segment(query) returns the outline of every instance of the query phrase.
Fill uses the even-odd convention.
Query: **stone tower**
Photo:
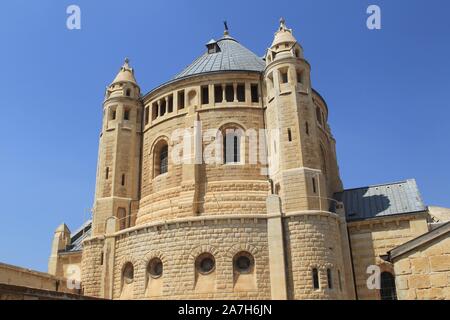
[[[93,214],[93,235],[100,235],[105,233],[106,220],[111,217],[117,217],[115,231],[133,226],[138,205],[140,174],[139,170],[141,149],[141,129],[142,105],[140,99],[140,89],[134,77],[134,71],[129,65],[128,59],[126,59],[115,79],[107,89],[103,106],[103,122],[100,136],[95,198]]]
[[[337,202],[332,200],[334,193],[342,190],[335,153],[335,143],[327,122],[328,111],[325,102],[317,92],[312,89],[310,77],[311,66],[304,58],[302,47],[293,36],[292,30],[287,28],[284,19],[281,19],[279,28],[266,55],[266,68],[263,75],[266,91],[266,123],[268,135],[269,177],[272,182],[274,193],[279,196],[282,230],[284,234],[287,276],[286,282],[288,298],[301,299],[308,298],[345,298],[349,294],[344,286],[345,281],[350,283],[350,278],[346,280],[345,271],[349,269],[349,252],[343,247],[347,246],[345,222],[344,216],[336,213]],[[275,213],[274,206],[268,200],[268,213]],[[308,280],[317,274],[317,288]],[[341,289],[335,291],[318,289],[335,286]]]

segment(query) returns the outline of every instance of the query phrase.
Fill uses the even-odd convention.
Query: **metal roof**
[[[342,201],[344,204],[346,215],[348,221],[360,220],[409,213],[425,211],[426,207],[423,202],[416,183],[415,179],[412,179],[401,182],[393,183],[346,190],[335,195],[337,200]]]
[[[255,54],[243,46],[233,38],[229,36],[226,36],[216,42],[221,51],[214,53],[210,53],[206,52],[180,73],[173,79],[178,79],[199,74],[222,71],[249,71],[262,72],[265,67],[265,62]]]
[[[89,220],[83,224],[79,229],[75,231],[71,237],[71,241],[70,245],[68,245],[66,249],[62,251],[66,253],[70,252],[74,252],[81,251],[82,249],[82,242],[87,238],[91,236],[92,230],[92,220]]]

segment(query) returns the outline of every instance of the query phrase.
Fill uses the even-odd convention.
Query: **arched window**
[[[381,288],[380,292],[381,300],[397,300],[395,281],[395,277],[389,272],[382,272],[381,275]]]
[[[226,164],[241,163],[241,141],[243,134],[242,129],[230,127],[222,131],[223,139],[223,162]]]
[[[150,277],[155,279],[161,277],[163,273],[163,265],[162,261],[158,258],[154,258],[152,259],[151,259],[147,267],[147,272]]]
[[[126,96],[129,97],[131,96],[131,90],[130,89],[126,89]]]
[[[166,141],[164,140],[160,140],[155,147],[154,152],[154,177],[168,172],[168,145]]]
[[[128,299],[132,298],[133,294],[134,271],[133,263],[129,262],[128,261],[123,268],[122,273],[122,287],[121,298],[124,299]]]

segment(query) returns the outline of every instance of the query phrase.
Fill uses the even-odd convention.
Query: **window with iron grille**
[[[168,146],[166,145],[161,148],[160,155],[160,174],[163,174],[168,172]]]
[[[381,275],[381,288],[380,292],[381,300],[397,300],[395,281],[395,277],[389,272],[382,272]]]

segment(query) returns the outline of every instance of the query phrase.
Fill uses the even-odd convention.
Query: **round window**
[[[215,266],[215,261],[214,257],[211,254],[207,253],[199,256],[197,260],[197,270],[202,274],[208,274],[212,272],[214,270]]]
[[[162,261],[158,258],[153,258],[149,263],[147,268],[148,272],[152,278],[158,278],[162,276],[163,272],[163,265]]]
[[[236,255],[234,261],[234,267],[237,272],[242,273],[248,273],[252,272],[253,267],[254,263],[254,260],[251,254],[247,252],[241,252]]]

